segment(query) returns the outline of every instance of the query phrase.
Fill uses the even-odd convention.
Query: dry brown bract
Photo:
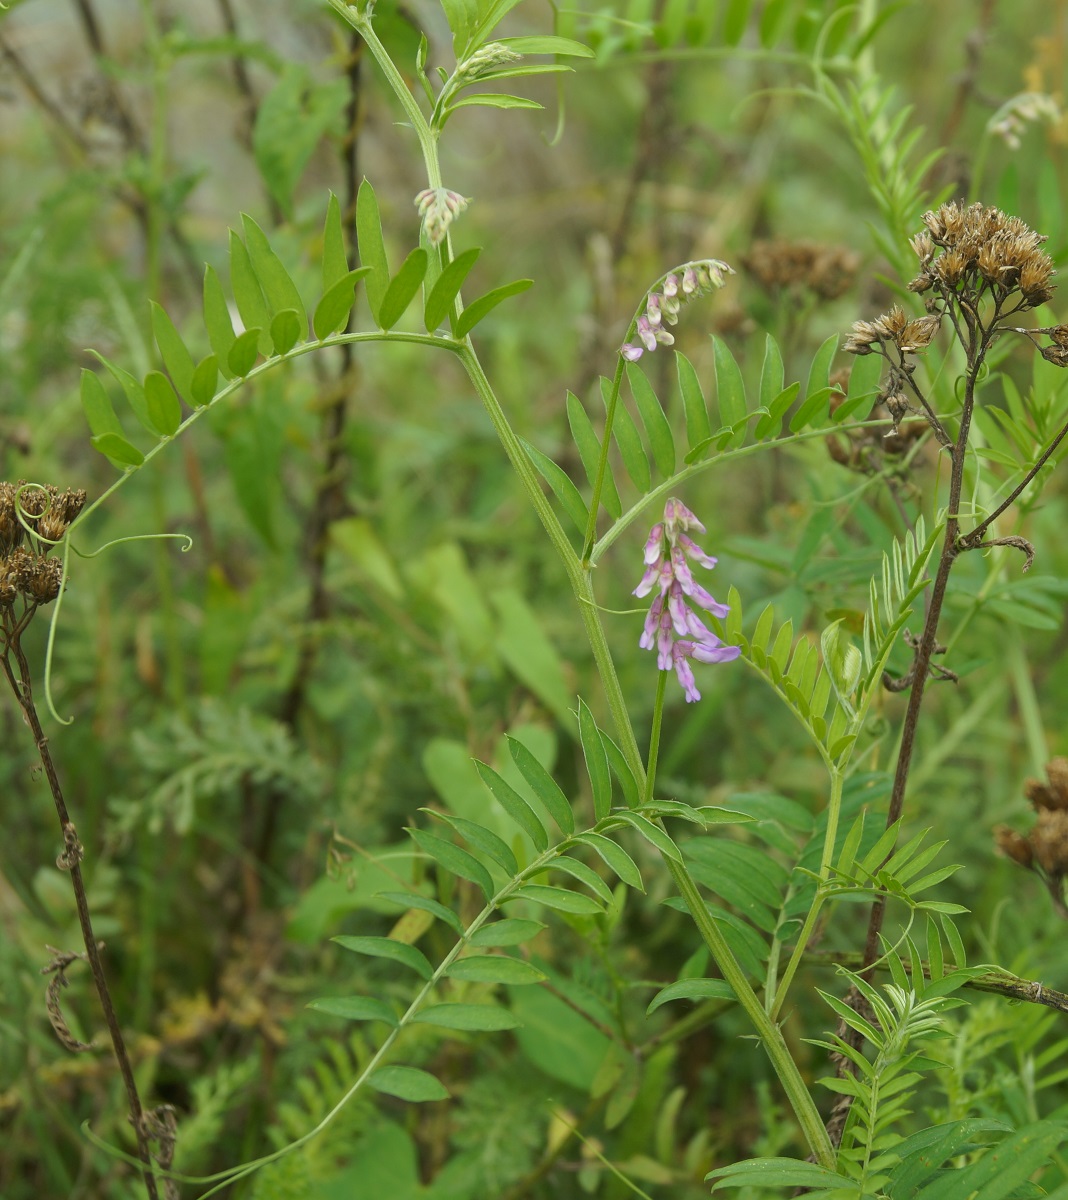
[[[1060,914],[1068,917],[1068,908],[1064,900],[1064,882],[1068,875],[1068,758],[1056,757],[1046,765],[1047,783],[1033,778],[1026,781],[1024,791],[1036,812],[1036,823],[1026,836],[1003,825],[994,829],[996,845],[1005,855],[1026,868],[1034,870],[1043,878]]]
[[[741,259],[746,270],[763,289],[769,292],[806,290],[823,300],[833,300],[844,294],[854,283],[859,264],[859,255],[844,246],[826,245],[808,241],[777,240],[755,241],[750,252]]]

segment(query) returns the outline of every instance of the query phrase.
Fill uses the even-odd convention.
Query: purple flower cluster
[[[730,661],[740,656],[740,648],[726,645],[708,628],[691,608],[690,603],[722,619],[729,613],[729,607],[719,602],[693,578],[688,558],[711,570],[718,560],[708,555],[685,532],[692,528],[703,534],[707,530],[691,511],[677,499],[671,497],[665,505],[664,520],[652,528],[644,549],[645,573],[633,594],[642,598],[657,586],[658,590],[646,618],[640,644],[641,648],[657,650],[659,670],[674,669],[689,703],[700,699],[689,659],[710,664]]]
[[[637,361],[646,351],[653,352],[658,344],[672,345],[675,339],[663,326],[665,319],[669,325],[676,325],[681,305],[696,297],[723,286],[725,276],[734,272],[726,263],[712,259],[691,262],[666,275],[659,285],[661,291],[654,287],[647,296],[645,313],[638,317],[635,330],[637,342],[624,344],[619,351],[627,361]]]

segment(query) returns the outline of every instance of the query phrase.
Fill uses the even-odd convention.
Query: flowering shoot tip
[[[644,573],[633,594],[642,598],[657,588],[638,641],[641,649],[656,650],[658,669],[665,671],[674,669],[688,703],[700,700],[689,659],[705,663],[723,663],[739,657],[741,649],[725,645],[704,623],[690,605],[694,605],[720,618],[727,616],[730,607],[719,602],[694,580],[688,559],[711,570],[717,562],[689,537],[686,531],[692,529],[705,534],[705,525],[677,498],[670,498],[665,505],[663,521],[653,526],[643,549]]]

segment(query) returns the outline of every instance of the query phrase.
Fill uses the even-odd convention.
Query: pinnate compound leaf
[[[114,410],[111,400],[97,374],[91,369],[83,368],[81,372],[81,381],[80,390],[81,402],[91,433],[97,436],[110,433],[122,437],[123,428]]]
[[[517,986],[539,983],[547,978],[543,972],[524,960],[502,955],[474,955],[457,959],[447,968],[446,973],[449,977],[475,982],[496,983]]]
[[[355,284],[370,273],[370,268],[362,267],[345,274],[327,289],[316,307],[313,318],[313,327],[316,337],[321,340],[341,330],[347,325],[350,314],[355,302]]]
[[[386,900],[404,908],[417,909],[430,913],[445,922],[461,937],[464,932],[464,926],[455,912],[450,908],[433,899],[414,893],[385,891],[376,893],[376,898]]]
[[[578,489],[567,473],[551,459],[525,440],[520,439],[521,444],[535,468],[549,486],[580,533],[584,533],[588,522],[588,509]]]
[[[219,375],[218,359],[214,353],[205,357],[195,368],[191,382],[191,403],[197,407],[203,407],[209,404],[214,397]]]
[[[452,843],[420,829],[409,828],[408,832],[418,846],[438,862],[451,873],[475,883],[481,888],[487,899],[492,897],[494,890],[492,878],[486,868],[473,855]]]
[[[409,1102],[424,1102],[449,1099],[449,1092],[434,1076],[420,1069],[402,1066],[386,1066],[372,1073],[367,1079],[368,1085],[378,1091]]]
[[[173,437],[177,431],[181,422],[181,409],[179,400],[168,378],[159,371],[151,371],[145,377],[144,386],[147,414],[153,431],[162,437]]]
[[[454,1030],[481,1032],[505,1031],[519,1027],[521,1023],[509,1010],[498,1005],[481,1004],[443,1003],[429,1006],[418,1011],[412,1019],[414,1023],[421,1023]]]
[[[192,405],[192,380],[194,369],[194,363],[190,353],[166,311],[156,301],[150,301],[151,323],[154,337],[168,373],[179,395]]]
[[[694,978],[680,980],[660,990],[649,1004],[646,1010],[647,1017],[662,1005],[674,1000],[681,999],[696,1001],[714,999],[735,1000],[735,993],[726,981],[719,979]]]
[[[479,298],[464,310],[454,328],[455,338],[462,339],[499,304],[509,298],[525,291],[533,285],[533,280],[522,279],[492,290]]]
[[[396,1028],[397,1020],[391,1008],[384,1001],[371,997],[356,996],[352,997],[331,997],[316,999],[308,1004],[309,1008],[332,1015],[352,1020],[363,1021],[378,1020]]]
[[[298,313],[292,309],[285,309],[276,313],[272,319],[270,329],[270,333],[275,355],[283,356],[289,353],[301,338],[301,322]]]
[[[228,365],[231,371],[235,376],[243,378],[249,374],[256,362],[259,352],[261,329],[253,327],[244,331],[234,340],[228,355]]]
[[[384,958],[408,967],[425,979],[429,979],[433,973],[432,967],[425,955],[415,947],[388,937],[340,935],[331,939],[344,948],[365,955]]]
[[[203,289],[203,302],[205,322],[211,347],[220,365],[220,371],[228,378],[233,377],[228,365],[228,357],[235,338],[228,306],[222,287],[214,268],[208,265],[205,270]]]
[[[361,265],[370,268],[365,284],[366,294],[372,315],[377,325],[382,302],[389,284],[390,276],[377,200],[371,184],[365,179],[361,182],[357,195],[356,217],[358,248]]]
[[[515,918],[504,918],[483,926],[469,937],[469,945],[483,947],[517,945],[527,941],[534,937],[546,927],[543,923],[534,920]]]
[[[592,713],[580,697],[579,702],[579,734],[587,771],[591,784],[596,820],[600,821],[607,817],[611,809],[612,787],[607,755]]]
[[[441,326],[452,309],[455,299],[467,276],[481,252],[481,248],[476,247],[464,251],[446,265],[431,289],[426,301],[424,313],[424,324],[428,332],[433,332]]]
[[[540,854],[548,848],[547,833],[537,815],[524,798],[502,777],[485,763],[475,760],[475,767],[484,784],[513,821],[528,834]]]
[[[144,455],[123,436],[114,432],[106,432],[90,439],[91,444],[95,449],[123,467],[139,467],[144,461]]]
[[[566,797],[548,771],[524,744],[512,736],[507,736],[506,740],[511,758],[529,786],[565,836],[570,836],[575,830],[574,813]]]

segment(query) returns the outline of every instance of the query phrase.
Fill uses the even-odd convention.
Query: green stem
[[[648,756],[648,765],[643,801],[647,805],[653,797],[659,750],[665,692],[668,672],[659,669],[656,690]]]
[[[587,527],[585,534],[582,559],[584,564],[588,564],[595,545],[597,519],[604,482],[608,467],[608,458],[611,442],[611,436],[625,364],[622,355],[618,355],[611,391],[607,403],[604,430],[596,473],[593,484]],[[628,336],[631,336],[636,325],[636,317],[632,322]]]
[[[785,1001],[787,993],[806,950],[825,898],[824,885],[829,876],[835,846],[840,815],[844,780],[842,771],[831,767],[831,790],[828,802],[827,825],[819,871],[819,884],[814,898],[797,939],[789,962],[775,993],[774,1000],[769,1010],[771,1019],[776,1020]]]
[[[442,187],[442,179],[436,144],[436,134],[424,116],[415,98],[378,37],[366,12],[358,10],[341,0],[328,0],[331,7],[343,20],[360,34],[383,74],[389,87],[400,103],[420,144],[430,188]]]

